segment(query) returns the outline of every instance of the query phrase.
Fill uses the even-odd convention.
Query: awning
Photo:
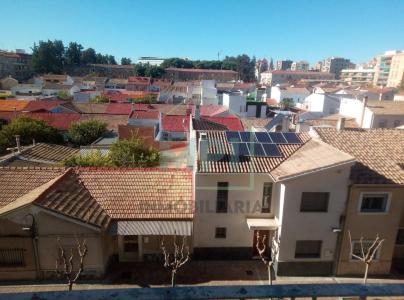
[[[109,233],[113,235],[172,235],[187,236],[191,236],[192,232],[192,221],[116,221],[110,226]]]
[[[276,230],[279,226],[279,225],[276,219],[264,218],[247,218],[247,224],[249,229],[252,230]]]

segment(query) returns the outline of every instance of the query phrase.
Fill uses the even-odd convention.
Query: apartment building
[[[276,63],[276,70],[290,70],[293,63],[293,61],[291,60],[278,60]]]
[[[361,254],[359,239],[363,236],[365,251],[377,234],[384,239],[382,246],[377,252],[369,270],[370,274],[387,275],[393,270],[403,270],[404,256],[404,193],[404,172],[403,167],[404,131],[396,129],[374,129],[366,130],[323,128],[315,128],[315,134],[323,141],[342,151],[355,157],[357,163],[352,167],[350,178],[351,184],[349,190],[346,210],[343,217],[344,224],[339,247],[339,254],[336,275],[360,275],[364,273],[364,268],[363,264],[351,256],[351,247],[349,240],[348,231],[352,234],[352,249],[355,254]]]
[[[294,61],[291,65],[290,69],[293,71],[309,71],[309,63],[306,61]]]
[[[342,80],[350,85],[373,85],[374,78],[375,74],[375,70],[373,69],[369,69],[360,68],[356,69],[345,69],[341,70],[341,78]]]
[[[396,55],[401,53],[403,51],[392,50],[391,51],[387,51],[383,54],[376,57],[375,75],[374,78],[373,84],[376,86],[387,86],[388,81],[393,57]],[[392,79],[394,83],[394,78],[398,77],[400,75],[395,73]],[[399,60],[395,60],[395,66],[397,62],[401,62],[401,58],[397,59]],[[398,71],[399,68],[395,68],[395,71]]]
[[[137,61],[137,63],[145,64],[149,64],[153,66],[159,66],[164,62],[165,58],[155,57],[150,57],[146,56],[148,57],[139,57]]]
[[[31,64],[32,55],[26,53],[22,50],[17,49],[16,52],[2,51],[0,49],[0,79],[10,76],[18,80],[19,81],[23,81],[28,79],[32,77],[33,73],[32,69]]]
[[[392,87],[396,88],[403,84],[404,76],[404,52],[402,52],[397,54],[392,57],[391,62],[389,74],[387,81],[387,87]]]
[[[280,236],[280,248],[275,269],[279,275],[323,275],[332,273],[336,257],[337,234],[332,231],[341,227],[340,218],[344,211],[350,168],[354,161],[352,157],[322,142],[313,141],[307,134],[255,132],[210,132],[192,131],[191,136],[191,144],[195,151],[195,212],[193,242],[195,259],[250,259],[257,256],[256,243],[256,234],[272,236],[276,230]]]
[[[324,60],[321,68],[322,72],[326,72],[335,74],[335,78],[338,79],[340,78],[341,72],[344,69],[350,69],[354,67],[354,64],[348,59],[340,57],[331,57]]]

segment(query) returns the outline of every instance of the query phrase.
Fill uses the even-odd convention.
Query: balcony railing
[[[142,288],[120,289],[94,290],[80,290],[69,292],[56,292],[18,293],[0,294],[2,298],[9,300],[36,299],[47,300],[84,299],[88,300],[103,299],[145,299],[149,300],[158,299],[171,299],[175,300],[196,299],[249,299],[278,298],[299,299],[300,297],[316,299],[319,297],[355,297],[362,300],[368,297],[381,297],[404,296],[404,284],[369,284],[365,285],[361,284],[298,284],[296,285],[283,285],[223,286],[206,286],[163,288]]]

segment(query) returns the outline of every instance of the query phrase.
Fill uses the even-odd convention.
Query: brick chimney
[[[344,130],[345,128],[345,123],[346,119],[344,117],[340,117],[337,123],[337,130],[340,131]]]

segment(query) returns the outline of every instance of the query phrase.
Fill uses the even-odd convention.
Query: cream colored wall
[[[82,224],[76,223],[68,218],[63,219],[35,207],[30,206],[19,210],[2,218],[4,223],[7,222],[11,233],[18,234],[18,228],[21,228],[23,223],[31,223],[31,217],[23,218],[29,213],[33,213],[35,216],[37,232],[37,240],[40,269],[45,277],[54,275],[55,265],[57,254],[57,238],[60,238],[62,246],[76,246],[76,237],[81,241],[85,240],[88,248],[88,253],[85,259],[85,268],[84,275],[99,276],[103,275],[106,267],[106,263],[111,252],[106,244],[107,238],[104,237],[104,234],[90,227],[83,226]],[[18,242],[19,237],[13,238]],[[34,259],[32,253],[28,254]],[[10,222],[15,225],[10,227]],[[7,221],[3,220],[7,217]],[[32,246],[29,247],[32,251]]]
[[[348,234],[349,229],[352,236],[352,240],[359,240],[362,235],[365,240],[373,240],[377,234],[385,240],[380,251],[380,258],[372,264],[370,268],[370,273],[377,274],[389,274],[396,238],[398,228],[403,219],[404,204],[402,200],[404,199],[404,187],[393,187],[386,185],[379,185],[367,186],[353,185],[350,191],[349,200],[343,237],[340,257],[337,272],[338,275],[356,274],[363,274],[364,270],[364,266],[359,261],[350,261],[350,248]],[[387,213],[369,213],[365,214],[358,211],[361,192],[387,192],[391,193],[391,201],[389,209]]]
[[[343,166],[330,169],[289,180],[282,183],[283,186],[277,188],[280,198],[280,202],[284,206],[279,208],[281,214],[283,209],[282,225],[280,229],[281,239],[279,255],[279,261],[294,261],[298,262],[311,261],[333,261],[336,244],[337,234],[331,229],[340,227],[340,217],[344,212],[348,190],[348,182],[350,166]],[[303,192],[329,192],[330,196],[327,212],[300,212],[301,198]],[[297,240],[322,240],[322,246],[321,257],[317,259],[295,259],[295,246]]]
[[[195,190],[196,211],[194,221],[194,247],[252,247],[253,241],[253,231],[249,230],[246,221],[247,216],[264,217],[273,217],[273,214],[261,214],[261,210],[263,187],[264,182],[272,182],[271,178],[266,174],[251,175],[249,174],[196,174],[196,192]],[[228,209],[228,213],[216,213],[217,185],[218,182],[229,182]],[[227,235],[225,239],[215,239],[215,227],[227,227]],[[258,211],[252,212],[255,204]],[[274,205],[274,199],[270,202]]]

